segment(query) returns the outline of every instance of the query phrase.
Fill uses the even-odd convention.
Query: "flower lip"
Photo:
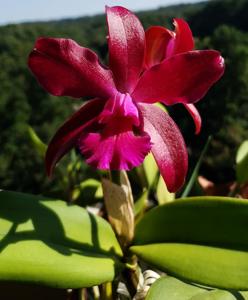
[[[129,170],[141,164],[146,156],[149,152],[151,148],[150,136],[144,132],[137,137],[132,130],[127,130],[120,133],[114,134],[114,133],[105,135],[105,132],[101,133],[97,132],[90,133],[86,133],[81,136],[79,140],[78,146],[80,151],[85,158],[87,163],[96,168],[106,170],[106,169],[117,170]]]
[[[140,118],[138,109],[135,103],[132,99],[129,93],[123,93],[117,92],[114,96],[109,98],[106,103],[102,112],[99,116],[99,123],[107,123],[113,121],[113,119],[116,119],[123,120],[123,122],[130,123],[135,126],[139,126],[140,124]]]

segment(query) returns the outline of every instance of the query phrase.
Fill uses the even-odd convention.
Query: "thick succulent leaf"
[[[145,32],[138,18],[131,12],[125,8],[120,6],[113,7],[106,7],[107,18],[109,33],[108,39],[109,51],[109,59],[110,67],[113,72],[118,90],[122,92],[132,92],[139,78],[143,65],[145,46]]]
[[[110,226],[107,222],[99,217],[90,214],[86,210],[75,205],[69,205],[62,201],[58,200],[51,200],[46,198],[13,192],[0,191],[0,234],[1,238],[0,243],[0,280],[5,281],[17,281],[21,282],[42,284],[62,288],[76,288],[96,285],[104,282],[113,280],[122,266],[118,259],[122,254],[120,247]]]
[[[248,290],[248,252],[215,247],[189,244],[189,243],[163,243],[159,244],[152,244],[140,246],[132,246],[130,250],[147,263],[161,270],[180,278],[194,282],[214,287],[226,289],[244,290]]]
[[[153,284],[149,290],[146,300],[162,300],[166,299],[175,300],[226,300],[247,299],[243,298],[240,292],[232,292],[221,290],[207,290],[201,287],[184,282],[177,279],[173,277],[166,276],[160,278]]]
[[[204,294],[197,296],[199,295],[194,296],[191,300],[235,300],[248,300],[248,292],[246,291],[232,291],[216,290],[212,290],[214,291],[206,292]]]
[[[181,281],[173,277],[167,276],[158,279],[151,287],[147,295],[146,300],[163,300],[166,298],[172,300],[187,300],[191,299],[191,297],[201,292],[204,292],[205,290],[199,287],[188,284]]]
[[[236,158],[236,170],[237,180],[239,183],[243,183],[248,182],[248,171],[247,173],[248,165],[248,139],[241,144],[241,145],[238,150]]]
[[[107,98],[116,92],[115,86],[111,71],[99,63],[99,59],[96,53],[89,49],[80,46],[74,41],[70,39],[54,38],[39,38],[36,42],[33,51],[30,53],[28,63],[31,70],[41,85],[50,93],[56,96],[69,96],[77,98],[80,98],[85,96]]]
[[[223,288],[248,289],[248,240],[247,236],[248,216],[248,201],[233,198],[215,197],[197,197],[178,200],[153,209],[144,216],[136,226],[134,244],[132,251],[149,263],[180,277],[203,284]],[[222,275],[224,269],[225,271],[225,276]]]
[[[172,105],[178,103],[184,103],[184,104],[197,102],[199,100],[203,97],[214,83],[223,75],[224,69],[224,60],[217,51],[211,50],[205,50],[201,51],[193,51],[175,55],[154,66],[143,73],[131,97],[138,102],[152,103],[161,102],[167,105]]]
[[[191,298],[191,300],[247,300],[248,298],[248,293],[246,292],[231,291],[219,290],[211,290],[213,291],[206,292],[202,294],[196,295]]]
[[[160,172],[165,181],[169,191],[174,192],[178,190],[184,183],[188,165],[188,158],[185,143],[180,131],[177,126],[167,113],[154,105],[138,103],[144,120],[144,130],[148,133],[151,138],[152,147],[151,151],[157,163]]]
[[[135,231],[135,239],[134,244],[139,245],[154,243],[172,242],[193,243],[209,245],[213,245],[239,247],[243,247],[248,249],[248,238],[246,233],[248,225],[248,201],[234,198],[216,197],[192,197],[182,199],[157,207],[149,211],[141,220],[137,225]]]

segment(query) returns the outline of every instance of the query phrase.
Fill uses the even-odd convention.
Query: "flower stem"
[[[137,292],[137,288],[139,283],[139,271],[140,273],[137,263],[137,257],[135,256],[131,256],[127,257],[127,261],[128,260],[126,264],[129,266],[128,268],[123,271],[122,276],[127,288],[131,298],[133,298]],[[131,269],[130,267],[131,265],[132,267]]]

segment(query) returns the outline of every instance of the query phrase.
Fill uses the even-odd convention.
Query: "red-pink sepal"
[[[106,7],[107,19],[109,33],[108,37],[109,55],[109,63],[110,67],[113,72],[116,84],[119,91],[124,93],[127,92],[131,93],[136,85],[143,67],[145,47],[145,32],[138,18],[130,11],[123,7],[116,6],[114,7]]]
[[[144,122],[144,131],[150,134],[152,146],[151,150],[158,165],[161,174],[170,192],[175,192],[181,188],[184,183],[188,167],[188,156],[184,140],[177,126],[167,113],[164,112],[159,108],[151,104],[143,104],[139,103],[139,107],[143,116]]]
[[[28,63],[31,70],[43,88],[53,95],[58,96],[70,96],[76,98],[80,98],[85,96],[107,98],[116,93],[116,90],[113,77],[111,71],[99,63],[99,59],[96,53],[89,49],[80,46],[74,41],[70,39],[48,38],[39,38],[36,42],[34,49],[29,56]]]

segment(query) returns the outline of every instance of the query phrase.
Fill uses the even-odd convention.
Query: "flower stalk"
[[[109,179],[103,177],[102,182],[105,206],[107,213],[108,219],[116,234],[122,248],[124,252],[126,248],[129,245],[133,238],[134,234],[134,208],[133,197],[130,183],[127,175],[125,171],[111,171]]]

